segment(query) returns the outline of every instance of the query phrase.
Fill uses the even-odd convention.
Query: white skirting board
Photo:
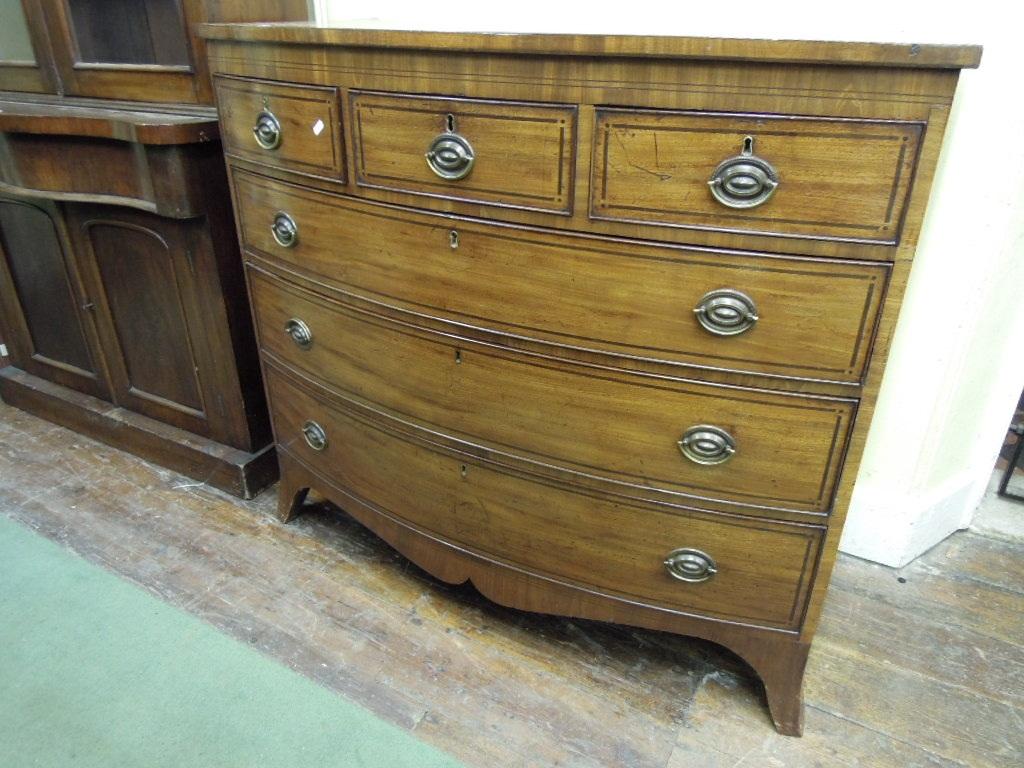
[[[841,552],[893,567],[902,567],[940,542],[954,532],[968,527],[986,491],[990,475],[987,469],[962,472],[939,486],[923,492],[894,493],[890,484],[858,484],[855,488],[849,514],[840,545]]]

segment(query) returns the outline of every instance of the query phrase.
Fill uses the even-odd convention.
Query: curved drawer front
[[[278,444],[360,502],[482,556],[591,589],[676,610],[791,629],[799,624],[822,533],[821,527],[735,520],[726,516],[662,512],[651,508],[616,503],[598,496],[581,495],[558,486],[540,483],[410,441],[381,423],[365,420],[320,400],[269,367],[267,381]],[[681,575],[705,580],[684,581],[670,575],[664,561],[676,550],[696,550],[696,568],[680,570]]]
[[[576,132],[576,106],[415,96],[352,91],[351,108],[358,185],[416,194],[415,204],[433,208],[435,197],[565,213],[571,211]]]
[[[401,307],[554,344],[624,356],[771,375],[855,383],[863,377],[889,270],[888,265],[745,255],[547,233],[419,213],[311,192],[234,170],[241,233],[246,247],[363,295]],[[287,248],[274,239],[272,224],[281,211],[293,218],[299,236]],[[735,307],[749,307],[756,319],[736,325]],[[737,294],[749,304],[729,303]]]
[[[791,116],[713,115],[645,110],[600,109],[596,118],[591,215],[596,218],[773,235],[890,243],[897,243],[924,125],[912,122],[814,119]]]
[[[337,90],[333,88],[224,76],[215,77],[218,106],[226,152],[261,164],[339,180],[344,178],[344,159]]]
[[[782,395],[661,378],[624,374],[507,351],[392,322],[296,289],[252,271],[251,288],[261,345],[276,358],[309,373],[316,380],[413,422],[510,455],[586,476],[580,480],[604,479],[642,491],[657,489],[703,501],[712,500],[738,507],[766,507],[820,513],[828,511],[854,408],[851,400]],[[717,439],[697,431],[681,446],[688,429],[705,424],[724,433],[723,455],[703,456],[700,451],[713,451]]]

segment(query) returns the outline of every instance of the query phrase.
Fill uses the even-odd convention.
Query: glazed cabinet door
[[[44,10],[53,43],[53,56],[66,92],[71,95],[130,100],[184,102],[197,102],[193,51],[194,39],[190,37],[188,23],[194,0],[40,0],[36,0]]]
[[[110,397],[91,315],[93,306],[81,283],[63,233],[63,222],[55,207],[47,203],[0,197],[0,311],[12,363],[28,373],[103,399]]]
[[[38,92],[57,92],[51,64],[52,58],[43,26],[42,12],[36,0],[0,0],[0,91]]]
[[[231,436],[229,422],[237,410],[237,379],[224,380],[224,371],[234,368],[230,345],[217,347],[227,323],[205,299],[218,289],[216,271],[212,274],[205,268],[211,257],[208,233],[203,219],[174,220],[134,210],[98,205],[75,204],[67,207],[69,224],[85,282],[95,297],[97,329],[109,368],[114,399],[121,406],[189,431],[226,442]]]

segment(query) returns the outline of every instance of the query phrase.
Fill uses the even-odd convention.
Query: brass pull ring
[[[727,431],[712,425],[699,425],[688,428],[677,444],[684,456],[695,463],[703,465],[715,465],[724,463],[731,459],[736,452],[736,441]]]
[[[311,449],[319,452],[324,450],[328,443],[326,434],[323,428],[315,421],[309,420],[303,424],[302,431],[304,439]]]
[[[458,180],[468,176],[472,169],[475,161],[474,151],[468,140],[463,136],[456,132],[454,115],[448,114],[446,120],[447,129],[432,140],[425,155],[428,166],[438,177],[447,180]]]
[[[291,318],[285,322],[284,328],[285,331],[296,345],[303,349],[307,349],[312,345],[313,337],[311,330],[307,324],[300,319],[296,318]]]
[[[707,581],[717,573],[717,565],[711,556],[700,550],[688,548],[680,548],[670,552],[663,564],[672,577],[681,581],[693,583]]]
[[[275,115],[269,109],[265,109],[258,114],[256,122],[252,130],[256,141],[261,148],[268,150],[273,150],[279,147],[282,139],[281,125]]]
[[[298,234],[297,225],[293,218],[286,212],[281,211],[276,213],[271,226],[271,230],[274,240],[281,246],[287,248],[293,247],[297,242]]]
[[[703,295],[694,309],[695,317],[702,327],[710,333],[719,336],[732,336],[741,334],[752,328],[759,319],[756,306],[752,298],[740,291],[732,289],[716,289]]]
[[[748,209],[762,205],[770,199],[779,185],[779,177],[773,166],[765,160],[755,155],[753,151],[754,140],[753,136],[745,136],[741,154],[725,160],[716,167],[708,183],[712,194],[721,204],[734,209]]]

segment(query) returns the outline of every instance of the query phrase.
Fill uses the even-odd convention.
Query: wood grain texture
[[[351,108],[342,117],[353,178],[344,182],[299,175],[245,158],[232,158],[235,202],[254,287],[284,478],[278,515],[292,518],[309,488],[333,500],[429,572],[448,582],[467,581],[505,605],[665,629],[725,644],[758,671],[776,727],[785,734],[801,733],[803,677],[926,201],[957,72],[936,67],[917,69],[845,61],[839,44],[835,61],[780,63],[784,43],[755,61],[703,60],[681,40],[675,57],[582,55],[586,38],[570,41],[564,55],[515,55],[498,40],[472,54],[437,52],[445,36],[360,32],[361,38],[294,27],[245,28],[211,44],[211,65],[218,73],[337,88]],[[732,520],[744,492],[762,509],[746,512],[746,525],[794,525],[800,514],[828,512],[804,616],[759,621],[792,634],[719,626],[776,577],[700,605],[691,616],[666,616],[649,580],[622,562],[607,566],[646,588],[626,607],[607,579],[583,596],[557,581],[581,579],[586,547],[636,525],[609,512],[593,516],[572,550],[553,540],[526,547],[509,528],[507,508],[528,499],[519,517],[536,533],[599,495],[606,479],[626,483],[639,505],[654,510],[655,493],[701,488],[677,514]],[[572,207],[562,216],[459,195],[459,183],[429,196],[407,184],[364,184],[356,105],[368,92],[413,95],[454,108],[466,100],[572,105],[578,114]],[[709,291],[704,281],[743,278],[777,301],[748,336],[768,344],[755,365],[713,365],[711,355],[729,356],[726,338],[705,346],[669,318],[693,311],[688,291]],[[762,207],[739,213],[714,201],[706,181],[718,162],[740,152],[748,135],[753,153],[778,167],[780,190]],[[695,470],[679,463],[660,437],[678,417],[743,433],[735,456],[726,464]],[[408,130],[387,125],[394,142],[375,151],[405,179],[429,172]],[[302,447],[301,425],[322,419],[341,437],[319,453]],[[282,248],[270,239],[269,221],[281,210],[295,216],[298,244]],[[311,321],[313,347],[298,351],[280,329],[296,313]],[[803,305],[847,325],[835,338],[799,322]],[[796,403],[832,404],[832,439],[817,416],[781,417]],[[848,363],[839,377],[815,377],[808,368],[840,350]],[[854,274],[875,276],[871,296],[843,294]],[[782,287],[786,268],[806,274],[807,294]],[[755,334],[773,318],[795,327],[777,337]],[[566,469],[594,477],[574,484],[555,474]],[[525,462],[540,459],[555,471],[531,472]],[[577,495],[554,503],[548,489],[569,490]],[[695,407],[693,397],[707,391],[714,406]],[[477,490],[470,505],[460,504],[465,483]],[[659,273],[640,270],[638,259],[655,259]],[[743,448],[765,446],[745,465]],[[399,38],[414,52],[391,49]],[[640,207],[647,221],[625,215]]]
[[[309,46],[219,42],[211,48],[212,64],[219,73],[356,90],[441,94],[467,98],[580,105],[575,200],[588,201],[595,105],[664,110],[811,116],[925,123],[934,104],[949,104],[957,72],[932,69],[890,69],[758,63],[675,61],[668,59],[601,59],[592,57],[492,55],[494,71],[479,72],[478,60],[469,54],[422,51],[414,57],[386,48],[352,49],[342,46],[313,49]],[[576,204],[573,216],[554,217],[531,211],[470,202],[451,194],[429,199],[431,207],[443,211],[499,220],[681,243],[835,257],[893,260],[894,246],[867,241],[821,240],[799,236],[766,236],[755,232],[735,233],[722,229],[686,229],[643,223],[591,219],[586,205]],[[411,204],[408,193],[350,184],[344,190],[385,202]],[[338,191],[338,185],[323,179],[289,177],[306,185]],[[269,167],[268,174],[289,179],[288,173]],[[711,198],[705,185],[701,194]]]
[[[350,93],[350,111],[358,185],[421,195],[410,201],[429,209],[435,196],[571,214],[573,169],[576,155],[576,110],[574,106],[493,101],[417,97],[406,94]],[[449,132],[465,138],[471,145],[475,160],[468,176],[457,180],[440,179],[428,166],[423,157],[435,138]]]
[[[80,270],[73,257],[66,222],[52,202],[0,197],[0,286],[0,324],[9,349],[11,362],[20,369],[83,393],[105,399],[110,398],[110,386],[92,316],[80,310],[88,301]]]
[[[658,490],[663,502],[729,508],[743,514],[776,515],[779,510],[827,513],[854,410],[852,401],[775,395],[763,391],[716,388],[685,379],[643,378],[509,353],[455,336],[435,334],[399,325],[252,275],[250,285],[262,348],[273,358],[300,369],[349,397],[390,412],[394,418],[477,445],[495,460],[529,464],[570,475],[575,482],[602,480],[617,493],[634,494]],[[701,466],[685,458],[676,444],[687,427],[711,423],[726,429],[736,440],[736,454],[723,465]],[[292,318],[304,321],[314,337],[308,349],[299,348],[283,330]]]
[[[390,48],[570,56],[635,57],[739,61],[890,66],[957,69],[975,67],[980,63],[981,47],[970,45],[935,45],[783,40],[753,40],[673,36],[515,33],[509,31],[499,34],[456,32],[421,32],[392,29],[345,27],[301,23],[296,24],[224,25],[206,24],[199,29],[205,39],[256,42],[308,43],[337,46]]]
[[[66,135],[113,139],[144,144],[184,144],[217,140],[220,128],[215,111],[206,107],[175,105],[155,105],[148,103],[121,101],[114,102],[83,98],[64,97],[46,94],[34,96],[17,93],[2,93],[0,97],[0,132],[52,135]]]
[[[12,365],[0,370],[0,397],[6,403],[123,451],[130,453],[242,498],[253,498],[277,479],[278,473],[273,445],[266,445],[254,452],[235,449],[88,395],[82,394],[27,373]]]
[[[432,449],[424,450],[388,431],[384,423],[373,424],[319,400],[277,372],[268,370],[268,387],[279,436],[278,448],[309,466],[320,476],[342,484],[351,504],[377,511],[365,517],[372,527],[374,518],[382,516],[486,561],[515,565],[529,574],[628,601],[634,600],[687,613],[695,612],[746,623],[793,628],[803,609],[802,597],[816,556],[820,527],[730,521],[707,516],[662,513],[654,509],[610,503],[597,496],[587,498],[557,486],[527,482],[468,458]],[[667,554],[682,546],[708,551],[718,564],[719,573],[706,583],[686,584],[669,577],[662,564]],[[303,423],[311,418],[321,424],[329,438],[324,451],[313,451],[302,437]]]
[[[115,573],[459,758],[468,766],[512,765],[574,768],[784,765],[790,768],[868,765],[879,768],[1015,768],[1024,743],[1020,729],[1024,582],[1022,546],[962,531],[900,571],[839,555],[819,632],[808,661],[805,737],[793,740],[770,732],[757,677],[730,653],[710,643],[657,631],[509,610],[484,599],[472,588],[448,585],[426,575],[352,518],[318,501],[287,527],[273,520],[274,492],[247,503],[0,403],[0,512]]]
[[[684,114],[664,112],[603,109],[597,110],[590,203],[591,217],[656,222],[666,225],[778,235],[797,234],[813,238],[897,242],[923,127],[921,123],[810,120],[794,116],[763,116]],[[768,201],[749,209],[728,209],[708,193],[708,183],[720,162],[740,156],[749,137],[753,156],[770,164],[779,176],[778,186]]]
[[[344,181],[345,165],[340,126],[340,109],[336,89],[304,86],[292,86],[258,80],[217,77],[216,82],[217,97],[224,133],[224,141],[227,153],[256,160],[269,165]],[[264,149],[254,140],[253,129],[262,111],[272,112],[280,124],[280,145],[273,149]]]
[[[703,369],[721,369],[856,384],[863,375],[889,269],[887,265],[794,259],[669,247],[620,240],[562,236],[541,230],[510,227],[496,229],[478,221],[377,206],[315,192],[237,170],[233,173],[242,242],[250,252],[386,306],[459,321],[458,333],[482,325],[519,337],[523,343],[540,340],[559,346],[559,354],[572,355],[575,350],[598,350],[617,356],[612,364],[629,366],[631,357]],[[750,332],[728,337],[714,336],[699,325],[693,311],[707,292],[724,288],[738,289],[753,299],[761,318]],[[296,245],[283,248],[271,236],[270,223],[281,210],[291,216],[300,231]],[[823,279],[832,286],[826,294],[819,290]]]

